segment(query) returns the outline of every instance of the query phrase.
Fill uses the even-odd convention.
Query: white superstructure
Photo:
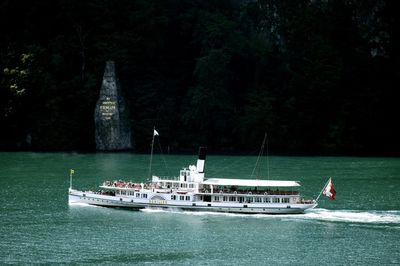
[[[205,178],[204,174],[205,156],[205,148],[200,148],[198,163],[181,170],[179,176],[175,178],[163,178],[153,175],[150,183],[140,183],[117,181],[107,181],[102,184],[99,192],[81,191],[69,188],[69,202],[74,203],[78,202],[101,206],[137,209],[148,208],[176,208],[186,210],[244,213],[285,214],[303,213],[306,209],[313,208],[318,204],[315,200],[304,200],[299,192],[300,183],[296,181],[289,181],[242,179],[231,179]]]

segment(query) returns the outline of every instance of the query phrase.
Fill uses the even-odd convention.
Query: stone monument
[[[95,112],[95,133],[96,149],[99,150],[106,151],[125,150],[132,149],[131,129],[128,117],[128,112],[121,90],[118,78],[116,77],[115,64],[113,61],[107,61],[100,91],[99,98],[96,105]]]

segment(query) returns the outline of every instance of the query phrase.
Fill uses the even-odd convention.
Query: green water
[[[332,177],[337,193],[337,199],[332,202],[324,197],[317,208],[303,215],[281,215],[275,216],[224,214],[154,210],[134,211],[76,205],[68,206],[69,168],[77,169],[72,185],[80,189],[94,189],[105,179],[123,179],[141,182],[146,179],[148,168],[148,157],[144,155],[118,154],[8,153],[0,153],[0,264],[79,264],[108,265],[112,264],[201,265],[362,265],[396,265],[400,264],[400,158],[314,157],[269,157],[270,179],[301,180],[303,187],[303,195],[316,198],[328,177]],[[256,157],[245,157],[209,156],[206,163],[206,177],[250,178]],[[155,156],[154,173],[161,175],[176,175],[181,167],[195,163],[197,156],[165,156],[166,164],[160,156]],[[268,172],[262,169],[266,177]]]

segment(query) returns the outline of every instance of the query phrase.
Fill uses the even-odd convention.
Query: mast
[[[149,177],[151,181],[152,178],[152,164],[153,152],[155,136],[158,136],[159,135],[157,131],[155,130],[155,126],[153,129],[153,134],[151,146],[150,162],[149,165]]]
[[[257,169],[257,174],[256,179],[258,179],[260,175],[260,166],[259,161],[264,152],[266,142],[267,144],[267,165],[268,171],[267,175],[269,180],[269,169],[268,152],[268,147],[267,136],[267,132],[265,132],[264,138],[262,143],[260,151],[257,159],[256,164],[251,175],[252,176],[253,176],[256,169]]]
[[[266,149],[266,153],[267,165],[267,179],[269,180],[270,175],[269,172],[270,172],[269,165],[269,154],[268,139],[267,132],[265,132]]]

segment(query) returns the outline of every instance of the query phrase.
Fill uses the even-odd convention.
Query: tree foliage
[[[36,1],[17,0],[2,2],[0,8],[0,22],[2,33],[0,37],[0,149],[67,150],[94,150],[94,109],[100,87],[105,61],[114,59],[129,108],[137,151],[147,151],[153,126],[157,126],[163,142],[171,151],[184,151],[204,144],[216,151],[242,151],[256,149],[267,130],[273,152],[344,154],[399,154],[397,120],[398,78],[399,74],[398,37],[394,0],[365,1],[319,1],[265,0],[251,1],[229,0],[209,1],[187,0],[142,0]]]

